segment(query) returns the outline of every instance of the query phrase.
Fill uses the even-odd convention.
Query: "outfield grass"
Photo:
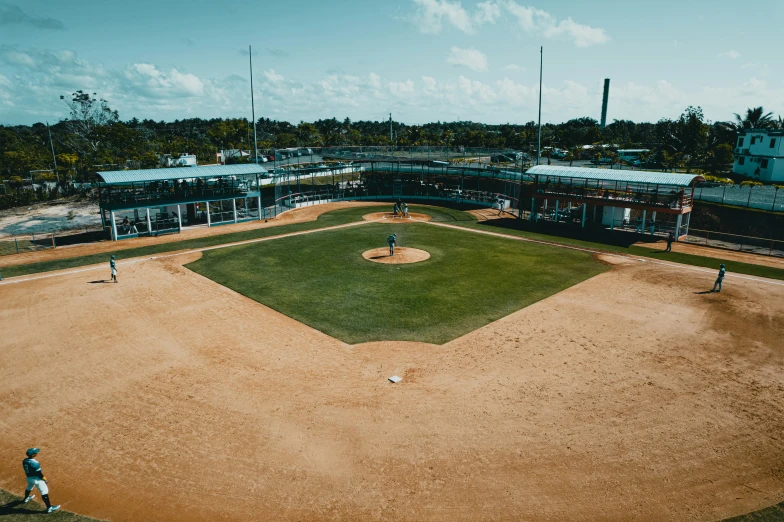
[[[44,514],[45,507],[40,500],[40,495],[36,490],[36,499],[32,502],[25,504],[21,503],[22,497],[0,490],[0,516],[4,522],[50,522],[54,521],[61,522],[99,522],[95,519],[60,510],[53,514]]]
[[[205,252],[201,259],[186,266],[196,272],[321,331],[351,344],[380,340],[407,340],[441,344],[565,289],[607,269],[589,254],[550,246],[466,233],[425,224],[379,223]],[[393,232],[398,234],[399,246],[419,248],[432,254],[427,261],[412,264],[390,265],[370,262],[361,257],[364,251],[385,246],[385,238]]]
[[[629,254],[714,269],[722,262],[727,265],[728,271],[773,279],[784,280],[784,270],[770,267],[724,259],[673,252],[665,254],[658,250],[639,246],[620,246],[599,242],[549,235],[542,231],[518,229],[519,221],[513,218],[479,222],[471,215],[454,209],[411,205],[410,211],[432,215],[434,221],[448,223],[556,243],[609,252]],[[115,254],[118,260],[159,254],[178,250],[193,249],[252,239],[267,237],[293,232],[311,230],[358,221],[367,213],[386,210],[382,207],[357,207],[332,211],[322,215],[315,221],[239,232],[116,251]],[[37,263],[5,267],[0,273],[4,278],[78,267],[106,262],[109,254],[102,253]]]

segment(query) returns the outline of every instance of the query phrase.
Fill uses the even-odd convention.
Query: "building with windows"
[[[784,144],[784,129],[746,129],[739,133],[735,150],[734,148],[735,158],[733,169],[733,173],[764,182],[784,182]]]

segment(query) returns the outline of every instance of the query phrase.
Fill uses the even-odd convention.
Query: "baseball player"
[[[403,203],[403,213],[404,217],[408,218],[408,207],[407,203]]]
[[[394,249],[396,245],[396,234],[393,233],[393,234],[388,237],[387,241],[389,245],[390,252],[390,256],[394,256]]]
[[[713,288],[710,292],[716,292],[720,293],[722,288],[723,279],[725,275],[726,271],[724,264],[720,264],[720,269],[716,280]],[[718,286],[718,291],[717,289]]]
[[[112,255],[110,260],[111,276],[111,280],[112,280],[116,283],[118,282],[116,277],[117,273],[116,268],[115,255]]]
[[[24,504],[35,498],[31,491],[37,487],[47,508],[45,513],[52,513],[60,509],[60,505],[52,506],[49,499],[47,481],[41,469],[40,463],[34,457],[40,452],[40,448],[31,448],[26,451],[27,458],[23,460],[23,468],[27,478],[27,484],[25,492]]]

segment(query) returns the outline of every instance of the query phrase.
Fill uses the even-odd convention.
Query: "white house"
[[[768,182],[779,182],[784,181],[784,136],[784,129],[748,129],[740,132],[734,153],[735,157],[733,168],[733,173],[749,177],[756,180]]]

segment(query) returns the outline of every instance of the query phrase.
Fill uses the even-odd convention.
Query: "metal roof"
[[[617,181],[644,184],[652,184],[684,187],[689,186],[696,182],[706,181],[702,176],[693,174],[681,174],[647,171],[639,171],[577,167],[546,166],[538,165],[527,170],[526,174],[532,175],[607,181]]]
[[[225,165],[148,169],[109,171],[102,171],[96,172],[106,185],[172,180],[177,179],[202,178],[209,178],[219,176],[266,174],[268,170],[258,165],[246,164],[238,165]]]

